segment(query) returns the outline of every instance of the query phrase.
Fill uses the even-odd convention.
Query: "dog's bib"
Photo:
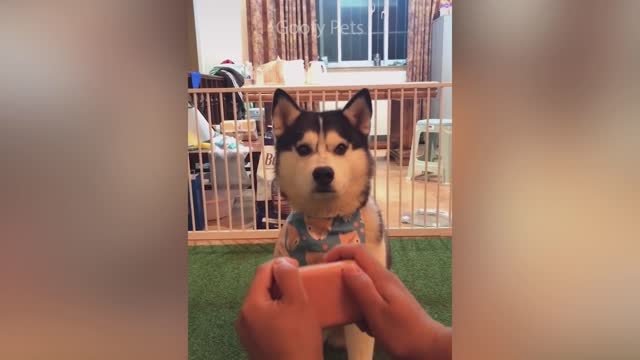
[[[322,256],[332,248],[339,244],[365,243],[365,230],[360,210],[359,210],[349,217],[323,218],[316,218],[308,217],[301,213],[293,213],[289,215],[287,222],[287,227],[285,237],[285,247],[290,256],[296,259],[301,266],[306,265],[313,264],[321,262]]]

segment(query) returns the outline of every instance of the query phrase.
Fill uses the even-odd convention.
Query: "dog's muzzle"
[[[329,193],[335,191],[331,185],[334,178],[334,172],[332,168],[327,166],[318,167],[314,170],[312,174],[316,185],[315,192],[322,193]]]

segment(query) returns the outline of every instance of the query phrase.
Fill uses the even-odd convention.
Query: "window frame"
[[[342,61],[342,34],[341,9],[342,0],[336,0],[337,12],[337,27],[339,30],[337,37],[337,62],[328,62],[328,67],[333,68],[362,67],[374,67],[372,49],[373,45],[372,40],[373,20],[372,22],[373,10],[373,0],[368,0],[368,56],[367,60],[358,60]],[[389,0],[384,0],[384,6],[383,11],[384,15],[383,30],[383,52],[381,60],[381,66],[399,66],[398,61],[402,66],[406,65],[406,58],[402,59],[388,59],[389,49]],[[323,0],[318,0],[319,9],[318,13],[319,23],[323,23]],[[320,41],[320,53],[324,53],[324,41]]]

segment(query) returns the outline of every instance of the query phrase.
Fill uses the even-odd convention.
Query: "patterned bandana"
[[[288,218],[287,225],[287,230],[285,236],[285,246],[290,256],[296,259],[301,266],[317,263],[321,261],[323,255],[338,244],[365,243],[364,223],[363,223],[360,210],[347,217],[325,218],[315,218],[306,216],[301,213],[291,213]]]

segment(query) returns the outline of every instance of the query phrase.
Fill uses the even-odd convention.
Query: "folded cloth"
[[[225,119],[244,118],[245,110],[243,95],[239,92],[233,94],[229,93],[223,95],[225,104],[225,112],[224,117]],[[224,77],[224,88],[241,88],[245,82],[244,78],[239,71],[232,67],[228,66],[216,66],[210,71],[210,75],[216,75]],[[236,114],[233,113],[233,100],[232,96],[235,96],[236,100]]]
[[[240,143],[233,137],[227,136],[217,133],[214,135],[212,143],[215,145],[214,152],[220,155],[224,155],[224,149],[226,144],[227,153],[234,153],[239,152],[242,156],[246,156],[249,152],[249,148],[246,146]]]

